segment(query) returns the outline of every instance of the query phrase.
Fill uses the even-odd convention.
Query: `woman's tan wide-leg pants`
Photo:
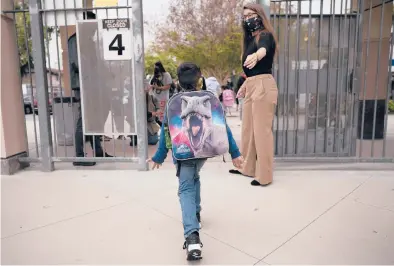
[[[274,117],[275,109],[277,102],[278,90],[276,82],[271,74],[264,74],[247,78],[245,82],[246,90],[243,104],[242,127],[242,151],[245,161],[241,172],[245,175],[254,177],[260,184],[265,185],[271,183],[273,179],[274,142],[273,138],[272,125]]]

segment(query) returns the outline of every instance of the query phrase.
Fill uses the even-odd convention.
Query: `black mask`
[[[248,19],[244,21],[244,26],[246,30],[247,31],[251,33],[252,33],[258,30],[264,29],[264,26],[261,18],[257,16],[258,17],[253,17]]]

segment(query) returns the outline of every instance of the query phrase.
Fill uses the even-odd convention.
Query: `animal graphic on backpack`
[[[168,103],[167,108],[168,130],[171,141],[173,155],[176,160],[184,160],[202,158],[210,158],[223,155],[228,152],[229,148],[228,137],[226,131],[226,123],[223,108],[217,97],[212,93],[208,91],[195,91],[193,92],[185,92],[179,93],[173,96]]]

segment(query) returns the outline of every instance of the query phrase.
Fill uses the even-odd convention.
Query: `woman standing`
[[[163,65],[160,61],[159,61],[155,63],[154,72],[153,78],[149,81],[150,85],[151,92],[154,97],[159,103],[160,111],[158,115],[158,122],[160,125],[164,117],[164,113],[165,107],[169,98],[171,85],[173,81],[172,80],[171,75],[167,72],[166,71]]]
[[[262,7],[257,4],[246,4],[243,10],[243,24],[244,36],[242,46],[242,55],[243,69],[247,78],[239,90],[237,97],[244,98],[243,104],[242,143],[242,154],[246,158],[241,170],[230,170],[230,173],[247,175],[255,178],[250,184],[254,186],[267,185],[271,183],[273,179],[274,142],[273,137],[272,126],[278,93],[277,85],[272,75],[272,68],[275,54],[277,51],[277,43],[274,31]]]

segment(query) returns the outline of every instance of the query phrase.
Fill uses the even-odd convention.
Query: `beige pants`
[[[245,97],[243,102],[242,127],[242,151],[245,161],[241,172],[245,175],[254,177],[259,183],[263,185],[271,183],[273,179],[274,142],[273,137],[272,126],[278,94],[277,84],[272,75],[265,74],[247,78],[244,85],[246,88]]]

